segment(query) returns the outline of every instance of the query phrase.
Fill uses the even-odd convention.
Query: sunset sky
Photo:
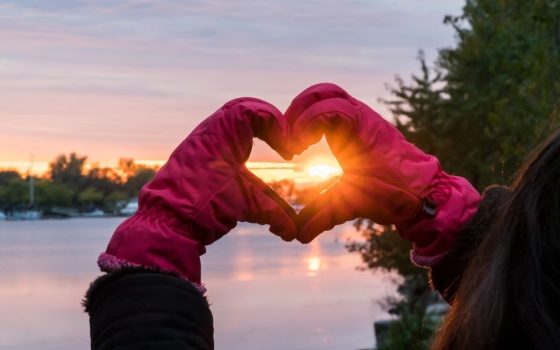
[[[255,96],[269,101],[283,111],[295,95],[310,84],[327,81],[338,83],[350,92],[390,118],[377,99],[387,95],[384,85],[391,82],[396,74],[406,77],[419,70],[416,58],[419,49],[424,49],[430,61],[436,56],[436,49],[453,44],[453,31],[441,23],[445,14],[459,14],[463,0],[378,1],[352,0],[222,1],[104,0],[58,1],[20,0],[1,2],[0,8],[0,167],[28,163],[31,155],[39,168],[60,153],[77,152],[101,163],[112,164],[120,157],[148,160],[166,159],[175,146],[202,120],[229,99],[240,96]],[[281,158],[258,142],[251,161],[276,161]],[[328,156],[320,146],[306,157]]]

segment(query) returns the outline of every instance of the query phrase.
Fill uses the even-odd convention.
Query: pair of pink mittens
[[[270,225],[270,231],[287,241],[297,239],[305,243],[338,224],[360,217],[368,218],[380,224],[395,224],[401,236],[413,242],[412,260],[419,265],[432,266],[438,263],[453,245],[459,231],[476,213],[481,197],[466,179],[444,173],[436,157],[427,154],[408,142],[399,131],[370,108],[334,84],[319,84],[310,87],[296,97],[284,115],[271,104],[255,98],[241,98],[230,101],[201,123],[175,150],[153,180],[142,188],[139,195],[139,208],[136,214],[122,223],[115,231],[105,253],[100,254],[98,264],[103,271],[113,272],[125,266],[144,266],[175,273],[201,286],[200,257],[205,251],[205,247],[229,232],[240,221]],[[245,167],[255,137],[262,139],[287,160],[321,139],[324,134],[344,173],[338,181],[298,214],[268,186]]]

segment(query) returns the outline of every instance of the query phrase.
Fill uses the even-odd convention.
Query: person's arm
[[[91,349],[100,350],[110,349],[209,350],[214,348],[213,335],[213,319],[207,300],[193,284],[178,276],[142,267],[129,267],[99,277],[91,284],[84,301],[85,310],[89,314]]]
[[[283,141],[288,133],[286,120],[277,109],[264,101],[253,98],[241,98],[230,101],[200,124],[175,150],[167,162],[140,191],[138,211],[115,230],[106,250],[97,258],[100,270],[109,273],[94,282],[86,296],[85,305],[90,317],[92,349],[213,349],[212,316],[203,294],[205,290],[201,276],[200,255],[204,254],[206,247],[230,231],[240,221],[270,225],[270,231],[287,241],[295,239],[297,233],[296,214],[271,188],[247,169],[245,163],[250,154],[254,137],[260,138],[285,157],[290,157],[283,149]]]

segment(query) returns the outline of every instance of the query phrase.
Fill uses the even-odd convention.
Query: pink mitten
[[[167,162],[158,172],[153,180],[142,188],[139,195],[139,208],[136,214],[122,223],[113,234],[105,253],[99,255],[98,264],[102,270],[110,272],[125,266],[145,266],[176,273],[196,284],[201,284],[200,255],[205,254],[205,247],[223,236],[241,221],[270,225],[270,231],[288,241],[297,237],[296,212],[261,180],[250,172],[244,165],[250,154],[254,136],[262,139],[283,156],[290,158],[283,145],[287,134],[287,122],[277,109],[264,101],[253,98],[239,98],[229,102],[201,123],[174,151]]]
[[[300,212],[301,229],[297,239],[303,242],[309,242],[322,232],[346,221],[359,217],[369,218],[380,224],[395,224],[403,237],[413,242],[412,258],[416,264],[429,266],[437,263],[453,244],[457,232],[476,212],[481,197],[466,179],[444,173],[437,158],[425,153],[407,141],[398,130],[365,104],[355,99],[337,85],[325,83],[311,86],[295,98],[285,114],[292,128],[290,151],[297,155],[310,145],[317,142],[325,134],[328,143],[344,172],[338,182]]]

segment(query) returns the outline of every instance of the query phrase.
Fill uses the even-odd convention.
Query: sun
[[[317,164],[314,164],[309,166],[307,169],[308,174],[313,177],[318,177],[322,179],[327,179],[327,178],[341,174],[341,170],[340,167],[339,167],[332,165],[321,163]]]

